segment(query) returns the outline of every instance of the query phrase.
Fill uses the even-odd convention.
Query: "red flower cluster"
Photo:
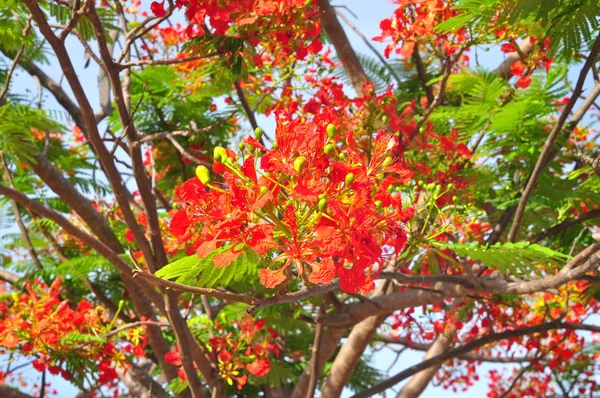
[[[209,339],[212,357],[218,364],[220,376],[231,386],[235,380],[239,390],[248,382],[248,376],[244,371],[257,377],[263,377],[271,371],[271,356],[280,357],[280,348],[274,343],[278,335],[276,331],[270,328],[265,329],[265,320],[259,320],[255,321],[251,316],[247,316],[240,322],[233,322],[231,329],[226,331],[219,323],[215,322],[216,331],[219,336]],[[182,364],[178,346],[174,351],[167,353],[164,359],[175,366],[181,366]],[[186,380],[184,372],[180,368],[177,373],[181,379]]]
[[[433,44],[443,50],[446,55],[451,55],[456,52],[458,44],[464,42],[466,35],[464,29],[459,30],[450,41],[450,34],[438,34],[433,32],[435,26],[455,16],[457,12],[451,8],[454,4],[454,0],[424,0],[420,1],[408,0],[394,0],[399,5],[391,18],[383,19],[379,25],[383,33],[372,40],[382,42],[389,40],[393,42],[385,48],[384,55],[388,58],[393,50],[405,58],[410,58],[417,43],[425,44],[426,39],[433,39]]]
[[[73,355],[98,363],[98,383],[103,384],[109,383],[116,378],[115,365],[119,364],[124,365],[126,358],[125,353],[116,348],[114,344],[99,337],[109,331],[112,327],[102,308],[93,308],[89,302],[83,300],[73,309],[68,302],[59,298],[61,290],[61,279],[59,275],[49,288],[41,282],[27,283],[26,294],[18,295],[16,293],[0,303],[0,347],[6,352],[18,353],[22,356],[38,358],[32,362],[32,367],[41,372],[46,370],[53,375],[60,375],[67,380],[77,377],[89,376],[90,369],[86,367],[81,369],[70,367],[68,371],[65,367]],[[140,355],[144,354],[143,347],[128,345],[130,351]]]
[[[552,63],[552,58],[547,57],[548,47],[550,43],[549,37],[543,41],[539,43],[529,55],[526,60],[521,61],[521,60],[515,62],[510,68],[511,74],[519,78],[517,81],[516,86],[520,88],[527,88],[531,83],[531,76],[534,70],[539,67],[544,68],[548,72]],[[502,44],[501,51],[506,52],[517,51],[516,46],[512,43]],[[532,36],[528,39],[535,45],[536,41]]]
[[[216,266],[228,266],[247,246],[258,254],[273,256],[273,260],[283,264],[277,269],[260,269],[260,279],[264,286],[273,289],[295,276],[315,284],[328,283],[338,276],[343,289],[350,292],[369,291],[374,287],[373,278],[381,269],[387,257],[400,252],[407,240],[403,225],[413,214],[412,209],[403,210],[402,199],[393,186],[408,184],[412,174],[393,159],[398,143],[395,136],[382,132],[373,137],[370,158],[356,148],[352,131],[338,132],[333,124],[337,121],[332,114],[319,114],[310,122],[279,114],[275,147],[268,149],[251,136],[244,141],[251,149],[241,164],[233,150],[216,148],[214,170],[222,176],[223,183],[209,183],[208,170],[204,170],[204,184],[198,179],[189,180],[175,190],[182,208],[174,212],[170,228],[171,233],[202,257],[225,244],[229,249],[213,257]]]

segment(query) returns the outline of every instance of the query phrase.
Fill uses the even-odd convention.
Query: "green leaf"
[[[449,249],[453,251],[458,255],[462,257],[468,257],[474,260],[479,261],[489,268],[497,269],[503,274],[509,274],[519,276],[527,275],[533,273],[541,276],[541,272],[536,265],[551,263],[557,265],[562,265],[571,257],[564,254],[538,245],[527,242],[519,242],[515,243],[506,243],[502,244],[498,243],[492,246],[484,246],[476,244],[445,244],[437,246],[442,249]]]
[[[195,255],[186,257],[169,264],[156,272],[156,275],[164,279],[171,279],[176,278],[177,283],[191,284],[202,287],[210,288],[218,286],[225,287],[237,282],[242,282],[251,278],[256,280],[257,268],[259,258],[257,254],[250,248],[246,246],[242,249],[242,253],[228,266],[219,268],[214,265],[214,256],[232,249],[232,245],[228,245],[217,249],[204,258],[200,258]]]

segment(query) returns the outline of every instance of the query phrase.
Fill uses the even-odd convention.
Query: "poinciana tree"
[[[384,54],[356,54],[340,22],[361,34],[342,9],[325,0],[177,1],[7,0],[0,11],[1,87],[0,130],[4,235],[0,278],[6,282],[0,306],[1,396],[23,397],[56,393],[45,383],[50,374],[67,379],[81,390],[80,396],[199,397],[203,396],[338,397],[345,388],[363,398],[389,390],[399,397],[417,397],[431,382],[455,391],[466,391],[481,377],[486,377],[490,397],[598,395],[595,314],[598,310],[600,155],[595,129],[600,82],[597,72],[600,7],[595,1],[437,0],[396,0],[398,8],[380,24]],[[423,351],[424,360],[393,375],[377,369],[382,349]],[[478,57],[489,50],[503,52],[503,62],[493,71],[478,66]],[[99,68],[98,83],[83,80],[78,68],[82,54]],[[25,92],[13,79],[21,69],[39,85],[38,95]],[[15,389],[23,372],[40,372],[38,386]],[[256,124],[264,114],[276,122],[272,129]],[[53,78],[46,61],[59,64],[61,75]],[[483,363],[500,364],[486,374],[479,369]],[[53,98],[62,109],[46,105],[45,98]]]

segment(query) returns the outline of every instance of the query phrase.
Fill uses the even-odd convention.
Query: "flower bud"
[[[323,198],[321,198],[318,202],[318,210],[322,212],[327,206],[328,202],[327,198],[325,197]]]
[[[447,189],[450,190],[451,190],[455,187],[453,183],[451,183],[447,185]]]
[[[262,128],[258,127],[257,127],[254,132],[255,137],[257,141],[260,141],[262,139],[263,133],[264,132]]]
[[[305,169],[304,168],[306,163],[306,158],[303,156],[298,156],[294,161],[293,163],[293,167],[295,171],[300,172]]]
[[[380,200],[376,200],[374,203],[377,209],[378,207],[378,209],[381,208],[382,204],[382,201]]]
[[[261,195],[265,195],[269,190],[268,187],[264,186],[263,185],[260,189],[260,193]]]
[[[197,178],[201,181],[202,184],[206,185],[210,184],[211,180],[210,172],[207,167],[203,165],[199,165],[196,169],[196,174]]]
[[[272,148],[274,149],[278,149],[279,147],[278,143],[275,141],[274,143],[273,141]]]
[[[354,182],[355,178],[355,177],[354,173],[351,172],[347,174],[345,178],[345,183],[346,187],[348,187]]]
[[[385,158],[382,165],[385,169],[387,167],[392,163],[392,159],[393,160],[391,156],[389,156]]]
[[[337,130],[336,126],[332,124],[328,124],[326,128],[326,130],[328,137],[333,138],[334,138],[337,132]]]
[[[318,197],[319,200],[327,197],[326,196],[323,192],[322,194],[319,194]]]
[[[214,148],[213,155],[214,160],[218,162],[222,163],[226,160],[228,156],[226,151],[223,147],[219,146],[218,146]]]
[[[324,149],[324,153],[329,155],[330,154],[334,153],[335,149],[335,145],[331,143],[325,145]]]
[[[382,120],[383,123],[387,123],[388,119],[388,116],[387,115],[383,115]]]
[[[244,142],[240,142],[238,145],[238,147],[240,151],[244,151],[245,147],[246,149],[246,144]]]

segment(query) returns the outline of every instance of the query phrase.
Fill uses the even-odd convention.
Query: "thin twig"
[[[510,243],[516,240],[526,206],[540,176],[545,168],[546,162],[550,155],[553,148],[554,144],[578,98],[581,93],[588,73],[595,61],[597,56],[600,51],[600,36],[599,34],[581,71],[572,95],[552,130],[548,136],[538,160],[522,194],[514,216],[512,225],[507,238]]]
[[[312,367],[310,375],[309,385],[307,390],[307,394],[306,398],[310,398],[314,397],[318,382],[320,374],[319,369],[319,357],[321,345],[321,337],[323,328],[322,324],[317,322],[315,334],[312,349]],[[325,307],[326,303],[324,299],[322,299],[319,309],[319,315],[325,314]]]

